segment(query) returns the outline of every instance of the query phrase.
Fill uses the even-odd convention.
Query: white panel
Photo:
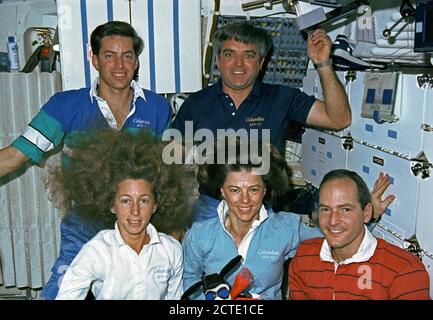
[[[305,78],[304,76],[302,91],[309,95],[315,96],[315,98],[320,100],[324,100],[324,96],[319,75],[315,69],[308,68],[307,71]],[[347,83],[346,84],[345,75],[343,71],[336,72],[339,79],[347,93],[351,85]],[[340,131],[334,131],[333,134],[341,137],[347,135],[349,131],[348,129],[344,129]],[[310,63],[311,65],[311,60]]]
[[[144,42],[144,48],[142,53],[139,58],[140,63],[139,76],[139,84],[143,87],[149,89],[151,88],[150,82],[149,57],[149,52],[150,48],[149,43],[149,27],[147,22],[148,20],[148,1],[135,1],[131,4],[133,9],[132,14],[133,25],[135,29]]]
[[[13,285],[15,276],[14,267],[14,260],[13,251],[9,248],[13,248],[12,241],[12,231],[10,227],[10,222],[12,218],[10,215],[10,211],[8,207],[9,201],[9,190],[2,186],[4,180],[0,179],[0,264],[1,268],[0,273],[1,273],[2,283],[7,286],[9,285]],[[3,143],[5,139],[0,139],[1,146],[8,145]]]
[[[346,167],[346,163],[347,151],[344,150],[342,146],[342,140],[338,137],[330,135],[326,133],[310,129],[306,129],[306,130],[302,137],[302,163],[303,167],[302,171],[304,179],[317,187],[319,186],[324,175],[329,171],[335,169],[341,169]]]
[[[406,239],[411,237],[415,233],[416,213],[415,208],[417,207],[419,178],[415,177],[410,170],[411,163],[407,160],[371,148],[354,142],[354,147],[348,154],[347,169],[357,172],[364,180],[371,190],[375,181],[378,177],[380,172],[384,172],[389,174],[391,178],[391,185],[385,193],[385,196],[389,194],[395,194],[396,198],[384,214],[381,222],[387,227],[401,235]],[[384,165],[380,165],[381,161]]]
[[[320,79],[318,73],[315,69],[308,68],[307,71],[305,78],[304,76],[302,91],[309,95],[313,95],[318,99],[322,100],[324,99],[323,95],[323,91],[321,85]]]
[[[114,0],[112,1],[113,9],[112,7],[113,13],[113,20],[125,21],[125,22],[131,22],[134,27],[136,23],[143,19],[143,18],[142,14],[137,13],[137,14],[140,18],[137,20],[135,16],[131,15],[131,20],[133,21],[130,21],[129,2],[130,1],[118,1]],[[132,1],[131,6],[136,2],[143,2],[141,1]],[[107,2],[107,0],[103,1]]]
[[[57,3],[59,24],[58,29],[59,33],[60,55],[62,74],[62,84],[64,89],[77,89],[85,86],[84,64],[83,53],[83,45],[81,29],[81,15],[79,2],[75,0],[58,0]]]
[[[179,3],[179,29],[183,31],[179,33],[179,43],[181,44],[179,49],[180,59],[180,68],[181,92],[193,92],[201,89],[201,69],[197,70],[197,66],[202,66],[201,38],[196,32],[190,32],[193,30],[200,30],[201,26],[199,16],[200,18],[200,1],[180,0]]]
[[[417,85],[416,75],[400,75],[398,83],[396,101],[401,107],[401,113],[400,118],[397,122],[391,123],[386,122],[382,124],[376,123],[373,119],[361,118],[361,108],[364,90],[364,72],[357,72],[355,81],[350,84],[349,94],[353,117],[350,132],[353,137],[403,154],[409,156],[414,157],[420,152],[422,131],[420,125],[422,121],[424,92]]]
[[[155,62],[156,92],[174,92],[173,88],[175,88],[174,61],[174,54],[173,13],[173,0],[159,0],[153,2],[154,21],[155,47]]]
[[[324,95],[319,75],[316,69],[308,68],[305,78],[304,78],[302,90],[306,93],[310,95],[314,95],[318,100],[324,100]],[[345,73],[341,71],[336,72],[338,78],[347,91],[350,85],[346,84]],[[311,59],[310,62],[311,64]]]
[[[131,16],[132,24],[144,41],[146,46],[140,58],[139,83],[144,87],[161,93],[192,92],[201,89],[201,60],[200,1],[172,0],[137,0],[131,2],[131,14],[129,13],[129,1],[113,1],[113,19],[129,22]],[[87,38],[90,38],[91,33],[97,25],[108,21],[107,0],[99,0],[85,1],[86,11],[81,6],[81,1],[71,0],[58,0],[59,19],[69,23],[59,23],[59,31],[61,46],[63,89],[76,89],[86,85],[86,71],[90,72],[91,80],[98,74],[91,64],[84,63],[83,48],[83,40],[82,19],[87,19]],[[149,20],[149,12],[151,8],[153,13]],[[178,39],[178,45],[175,49],[175,39]]]
[[[45,188],[45,169],[34,166],[28,168],[24,168],[11,175],[0,179],[0,268],[2,282],[6,286],[41,288],[50,275],[50,269],[58,253],[59,247],[59,233],[60,218],[58,212],[48,200]],[[37,112],[42,104],[46,102],[50,96],[61,88],[59,72],[53,73],[0,73],[0,147],[4,147],[10,144],[25,128],[30,120]],[[56,156],[48,161],[52,164],[57,163],[58,157]]]
[[[372,234],[377,238],[385,240],[390,243],[394,245],[403,249],[405,249],[409,246],[409,242],[400,239],[393,235],[388,231],[382,228],[380,224],[379,224],[373,229]]]
[[[99,25],[104,23],[108,21],[107,10],[107,0],[93,0],[91,1],[86,1],[86,5],[87,13],[86,17],[87,23],[87,39],[85,39],[85,45],[89,53],[91,47],[90,46],[90,40],[91,32]],[[88,69],[89,67],[91,82],[98,76],[98,73],[92,64],[90,56],[87,59]],[[77,28],[75,32],[79,33],[78,30],[81,30],[81,28]]]
[[[418,213],[417,216],[416,235],[421,247],[429,252],[433,253],[433,203],[432,199],[433,191],[433,179],[426,180],[422,180],[418,177],[420,181],[419,198],[420,199],[418,208],[416,208]]]
[[[422,248],[427,250],[431,253],[433,253],[433,203],[432,199],[433,191],[433,178],[432,180],[433,172],[431,167],[430,169],[430,178],[426,180],[420,180],[420,191],[419,196],[420,200],[418,210],[417,223],[416,230],[417,238]],[[433,88],[429,89],[424,89],[425,95],[424,107],[426,111],[423,123],[428,124],[433,126]],[[433,163],[433,131],[431,132],[424,132],[423,137],[423,145],[422,149],[425,153],[430,163]],[[433,273],[431,277],[433,279]]]

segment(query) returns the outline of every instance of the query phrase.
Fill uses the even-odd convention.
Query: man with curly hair
[[[195,181],[194,171],[182,165],[166,165],[161,156],[164,145],[144,130],[135,136],[129,133],[103,130],[81,141],[74,152],[70,165],[62,170],[56,170],[52,176],[50,186],[52,198],[64,208],[70,199],[81,206],[81,211],[86,213],[86,220],[109,220],[113,217],[117,218],[114,229],[101,231],[92,239],[84,245],[65,273],[56,299],[84,299],[90,288],[96,299],[179,299],[182,293],[183,258],[181,245],[176,239],[166,234],[186,227],[189,222],[191,204],[193,200],[191,190]],[[109,140],[110,144],[100,143]]]

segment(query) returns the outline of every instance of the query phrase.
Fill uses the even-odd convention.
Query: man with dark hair
[[[172,126],[185,134],[185,121],[193,121],[193,131],[203,128],[209,129],[216,134],[216,129],[271,129],[271,142],[281,150],[283,146],[283,132],[291,119],[304,124],[334,129],[343,129],[351,124],[351,113],[347,96],[343,87],[333,70],[330,55],[332,42],[323,30],[316,30],[307,38],[308,53],[320,76],[324,92],[325,101],[321,101],[303,93],[298,89],[285,86],[265,84],[257,80],[259,74],[266,58],[272,46],[272,40],[269,34],[263,29],[254,26],[248,22],[240,22],[226,25],[216,30],[213,40],[216,56],[216,63],[221,74],[221,80],[215,84],[190,95],[182,105]],[[250,124],[252,118],[258,118],[262,120]]]
[[[132,26],[125,22],[111,21],[97,27],[91,34],[92,64],[99,71],[99,76],[93,83],[91,87],[57,93],[43,106],[30,123],[26,131],[9,146],[0,150],[0,177],[6,175],[22,166],[28,160],[40,165],[50,151],[63,144],[62,163],[67,164],[69,156],[74,147],[78,133],[82,134],[94,129],[109,128],[134,132],[146,128],[159,137],[170,124],[171,110],[168,100],[153,92],[142,88],[133,79],[138,69],[138,58],[143,48],[143,42]],[[105,226],[98,226],[87,223],[79,214],[76,206],[71,213],[66,216],[61,225],[62,240],[59,257],[52,269],[53,274],[42,293],[43,298],[54,299],[57,293],[59,279],[82,246],[86,242]]]
[[[216,136],[218,129],[246,129],[249,134],[258,129],[258,136],[260,140],[264,129],[270,130],[270,142],[282,152],[284,148],[284,133],[291,121],[314,126],[335,129],[343,129],[351,124],[351,113],[346,92],[333,69],[330,57],[332,42],[324,31],[320,29],[316,30],[309,35],[307,43],[308,54],[320,76],[324,94],[325,101],[317,100],[298,89],[280,85],[265,84],[257,79],[272,45],[272,39],[266,30],[254,26],[248,22],[238,22],[221,27],[214,33],[213,42],[216,54],[216,64],[221,74],[221,80],[215,84],[190,95],[183,103],[173,123],[173,127],[185,135],[187,122],[192,122],[193,134],[201,129],[209,129]],[[197,220],[203,220],[213,215],[214,209],[219,201],[203,193],[197,202],[196,209]]]
[[[98,26],[95,28],[91,35],[90,41],[93,55],[99,55],[103,38],[109,36],[113,36],[113,35],[126,37],[131,38],[132,42],[133,50],[137,57],[141,54],[144,47],[144,43],[142,39],[131,25],[125,22],[117,21],[112,21]]]
[[[298,250],[289,267],[289,299],[321,299],[332,300],[372,299],[376,300],[411,299],[419,300],[429,299],[429,276],[423,264],[416,256],[381,239],[375,238],[365,226],[372,216],[372,207],[370,193],[365,183],[357,173],[343,169],[329,172],[322,180],[319,190],[319,225],[326,238],[317,238],[305,241],[299,246]]]

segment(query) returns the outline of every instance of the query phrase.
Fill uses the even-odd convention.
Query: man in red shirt
[[[429,292],[429,276],[424,266],[418,257],[381,239],[376,239],[369,231],[364,224],[370,220],[372,215],[372,207],[370,193],[365,183],[357,173],[346,170],[334,170],[325,175],[319,189],[319,225],[326,238],[317,238],[305,241],[300,246],[289,267],[289,299],[315,299],[338,300],[373,299],[377,300],[400,299],[430,299]]]

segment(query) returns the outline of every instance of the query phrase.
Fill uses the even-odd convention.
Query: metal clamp
[[[411,167],[411,170],[414,175],[417,176],[421,174],[421,178],[424,180],[430,177],[430,169],[431,165],[428,160],[424,152],[422,150],[417,156],[416,158],[412,159],[410,159],[414,162]]]

